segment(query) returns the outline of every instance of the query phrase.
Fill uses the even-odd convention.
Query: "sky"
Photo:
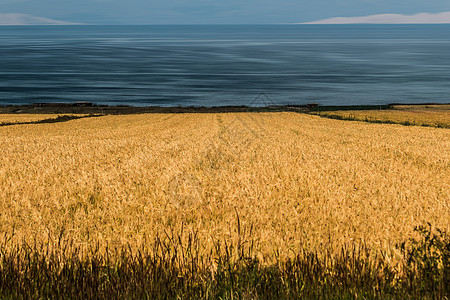
[[[338,17],[353,17],[380,14],[399,14],[436,13],[450,11],[450,0],[307,0],[148,0],[0,0],[0,15],[22,14],[72,23],[103,24],[260,24],[313,22],[317,20]]]

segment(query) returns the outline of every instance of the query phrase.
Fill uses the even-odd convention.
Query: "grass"
[[[53,114],[0,114],[0,126],[20,125],[33,124],[55,123],[59,122],[63,122],[75,119],[97,116],[99,115],[86,115],[74,114],[58,115],[56,116]]]
[[[217,241],[215,252],[205,256],[201,254],[197,233],[189,233],[187,242],[183,244],[184,237],[172,234],[162,238],[158,237],[146,247],[133,251],[131,247],[107,249],[106,253],[95,247],[84,249],[60,239],[51,247],[46,243],[23,244],[13,247],[7,242],[0,245],[0,294],[4,298],[18,299],[41,298],[103,299],[122,298],[171,299],[187,298],[200,299],[231,299],[235,298],[254,299],[333,299],[354,298],[369,299],[390,298],[413,299],[444,299],[450,295],[450,239],[446,233],[429,227],[419,227],[423,239],[410,241],[410,246],[401,245],[406,261],[401,270],[392,266],[382,251],[374,258],[369,248],[355,246],[343,247],[338,254],[328,252],[324,255],[313,252],[301,251],[293,258],[283,261],[279,260],[271,265],[265,265],[255,256],[251,243],[226,244],[222,249]]]
[[[409,126],[413,125],[444,128],[450,128],[450,105],[393,105],[390,109],[370,110],[355,110],[315,111],[311,113],[324,117],[342,120],[361,121],[373,123],[394,124],[399,124]]]
[[[450,294],[450,240],[448,234],[428,227],[417,228],[423,234],[419,240],[411,240],[408,246],[401,244],[406,263],[400,268],[393,267],[382,251],[374,258],[370,249],[360,246],[343,247],[338,253],[320,253],[301,251],[292,258],[284,261],[280,260],[270,265],[265,265],[256,257],[251,244],[244,240],[241,244],[226,243],[222,249],[220,241],[216,243],[215,253],[203,256],[197,234],[189,232],[187,242],[183,244],[184,237],[172,234],[157,238],[150,244],[134,251],[129,247],[107,249],[106,253],[95,247],[85,249],[60,240],[51,248],[48,243],[23,244],[11,247],[8,241],[0,246],[0,295],[4,298],[18,299],[41,298],[104,299],[122,298],[171,299],[189,298],[196,299],[274,299],[341,299],[346,298],[377,299],[384,298],[419,299],[446,299]]]
[[[52,119],[56,118],[54,114],[0,114],[0,124],[12,124],[19,123],[36,122],[48,119]]]
[[[0,127],[0,232],[3,236],[0,248],[0,293],[2,298],[142,298],[441,298],[448,297],[448,242],[449,222],[450,132],[441,128],[344,122],[299,113],[243,113],[203,114],[153,114],[106,116],[70,120],[65,122]],[[429,227],[414,230],[414,226],[430,223]]]

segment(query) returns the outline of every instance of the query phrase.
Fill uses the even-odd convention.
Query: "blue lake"
[[[201,25],[195,26],[0,26],[0,105],[25,104],[36,102],[64,102],[87,101],[99,104],[146,106],[150,105],[173,106],[262,105],[319,103],[325,105],[381,104],[394,103],[450,103],[450,25]],[[263,91],[268,97],[255,97]]]

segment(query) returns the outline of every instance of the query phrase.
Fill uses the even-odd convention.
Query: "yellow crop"
[[[362,243],[375,248],[386,249],[414,235],[413,227],[428,222],[448,232],[450,228],[450,130],[440,128],[347,122],[294,113],[232,113],[228,114],[155,114],[107,116],[74,120],[62,123],[23,125],[0,127],[0,234],[15,232],[17,238],[42,241],[62,235],[80,244],[139,245],[166,231],[196,230],[205,249],[212,249],[214,240],[237,240],[243,235],[253,240],[261,256],[270,259],[278,250],[280,257],[288,257],[300,249],[334,249],[345,244]],[[238,215],[240,220],[240,233],[237,224]]]

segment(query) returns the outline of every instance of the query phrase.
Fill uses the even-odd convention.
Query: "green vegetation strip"
[[[80,116],[66,115],[62,115],[55,118],[45,119],[36,121],[22,122],[4,122],[0,123],[0,126],[25,125],[32,124],[43,124],[54,123],[65,122],[76,119],[99,117],[103,115],[94,114],[96,115],[90,114],[90,115]]]
[[[404,121],[382,120],[369,117],[359,118],[355,117],[354,115],[350,115],[346,116],[329,113],[322,114],[320,113],[313,113],[311,114],[316,115],[322,118],[326,118],[339,120],[352,121],[366,122],[370,123],[387,124],[395,124],[407,126],[421,126],[425,127],[444,128],[450,128],[450,125],[442,123],[435,124],[427,123],[417,123],[413,121],[406,120]]]
[[[450,295],[450,239],[446,233],[438,230],[432,230],[430,225],[415,228],[422,236],[416,240],[411,240],[397,246],[403,255],[403,266],[393,266],[385,253],[379,252],[374,259],[372,250],[365,247],[343,247],[339,253],[319,253],[303,251],[290,260],[277,262],[271,265],[262,264],[254,254],[252,243],[216,243],[216,250],[208,258],[199,254],[199,243],[195,233],[189,233],[183,244],[183,235],[170,234],[156,238],[149,249],[133,250],[129,247],[100,251],[99,246],[83,250],[73,244],[59,241],[51,248],[46,244],[22,244],[16,247],[7,237],[0,246],[0,299],[58,299],[62,298],[81,299],[278,299],[448,299]]]
[[[386,110],[393,109],[396,104],[390,104],[386,105],[359,105],[339,106],[323,106],[319,105],[311,109],[312,112],[330,112],[340,110],[338,111],[355,110]]]

